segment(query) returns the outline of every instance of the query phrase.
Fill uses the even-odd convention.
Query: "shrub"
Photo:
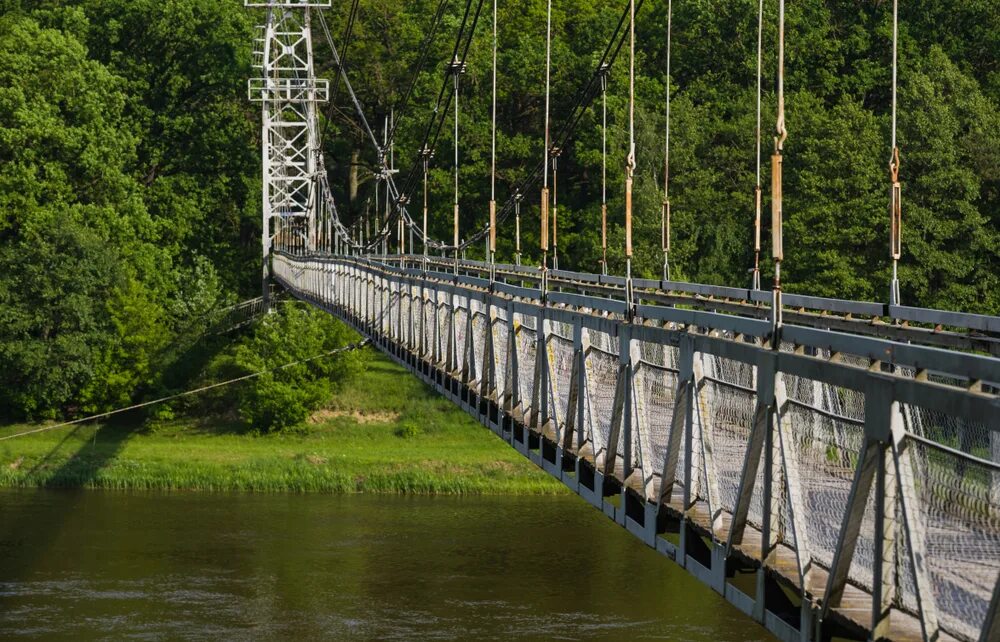
[[[237,405],[239,417],[250,428],[264,432],[283,430],[301,424],[310,412],[318,408],[330,398],[335,386],[362,367],[363,357],[360,351],[351,351],[325,357],[329,352],[358,341],[357,335],[345,325],[326,314],[294,301],[278,304],[277,310],[260,321],[249,336],[212,361],[208,369],[210,379],[221,380],[261,372],[266,372],[206,401],[217,411],[223,411],[225,406]]]

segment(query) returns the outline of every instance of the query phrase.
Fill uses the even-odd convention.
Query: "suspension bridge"
[[[670,281],[669,160],[665,164],[662,222],[663,278],[642,280],[631,274],[635,18],[642,1],[629,0],[607,49],[562,129],[549,128],[550,17],[547,26],[545,156],[502,207],[496,201],[496,3],[493,7],[493,180],[488,223],[463,240],[459,235],[457,113],[465,57],[484,4],[468,2],[452,60],[413,169],[399,185],[392,142],[396,124],[387,124],[380,140],[371,129],[337,52],[323,13],[329,1],[246,2],[267,12],[255,43],[255,63],[263,74],[249,83],[249,97],[262,105],[264,299],[254,305],[266,307],[271,283],[343,320],[640,540],[683,567],[782,640],[870,639],[1000,641],[1000,318],[904,306],[894,275],[888,304],[784,294],[778,277],[769,291],[761,289],[760,101],[758,105],[758,173],[753,280],[746,289]],[[625,164],[625,275],[607,274],[607,199],[602,204],[603,263],[595,273],[558,270],[557,157],[581,112],[601,94],[606,125],[607,70],[624,50],[630,68],[630,152]],[[387,214],[375,231],[340,219],[320,150],[317,106],[330,97],[330,82],[315,75],[312,42],[315,21],[327,39],[361,124],[378,155]],[[450,101],[456,116],[454,235],[449,243],[428,236],[427,171]],[[779,278],[782,254],[781,170],[784,139],[784,4],[779,2],[778,115],[771,175],[771,253]],[[541,264],[521,265],[521,202],[530,193],[539,193]],[[890,260],[900,259],[902,213],[896,143],[892,140]],[[497,262],[496,239],[502,229],[517,236],[512,263]],[[422,221],[408,211],[422,175],[425,183]],[[487,261],[465,260],[463,250],[486,240]],[[428,39],[440,24],[442,1]]]

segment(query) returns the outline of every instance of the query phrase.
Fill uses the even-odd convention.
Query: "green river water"
[[[145,639],[576,639],[769,640],[766,632],[680,568],[647,547],[574,496],[442,498],[385,496],[145,494],[86,491],[0,491],[0,638]]]

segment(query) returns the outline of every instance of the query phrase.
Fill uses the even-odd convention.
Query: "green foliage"
[[[887,301],[891,267],[888,244],[891,67],[891,3],[836,3],[825,0],[804,0],[788,5],[786,81],[789,138],[785,150],[785,255],[782,279],[787,290],[836,297]],[[993,1],[928,0],[901,5],[899,142],[902,152],[904,238],[900,274],[904,304],[999,314],[1000,152],[1000,67],[996,53],[1000,16]],[[671,202],[673,215],[672,278],[746,287],[749,282],[754,221],[757,6],[756,1],[674,2],[672,62]],[[498,199],[502,204],[525,173],[543,160],[545,3],[499,4]],[[663,171],[667,3],[645,2],[638,16],[634,272],[651,278],[661,273],[660,230]],[[436,2],[390,0],[363,4],[348,58],[350,77],[373,121],[378,124],[408,83]],[[594,271],[600,257],[601,119],[599,95],[559,159],[559,267]],[[490,190],[491,16],[484,14],[472,45],[461,94],[461,236],[483,227]],[[617,0],[557,0],[553,3],[552,110],[554,132],[562,128],[578,89],[588,81],[625,4]],[[627,48],[611,72],[609,88],[608,188],[611,268],[623,272],[623,169],[627,148]],[[451,6],[430,53],[431,64],[419,79],[395,140],[404,177],[414,160],[441,83],[440,65],[449,60],[464,4]],[[763,132],[764,284],[771,270],[769,242],[769,158],[773,145],[776,6],[765,2]],[[450,114],[437,146],[430,177],[430,226],[436,239],[452,238],[452,134]],[[325,140],[336,184],[347,185],[352,151],[369,164],[375,160],[351,118],[351,108],[342,98]],[[538,262],[538,191],[525,195],[521,229],[526,263]],[[499,232],[499,258],[512,260],[514,227],[512,219]],[[373,186],[364,183],[348,214],[360,216]],[[333,32],[339,34],[349,7],[334,8]],[[331,58],[318,44],[318,60]],[[482,257],[479,244],[469,254]]]
[[[258,111],[245,98],[254,25],[263,16],[229,0],[0,0],[0,418],[4,420],[83,413],[186,387],[221,347],[201,337],[222,308],[259,287],[260,179]],[[994,0],[915,0],[901,6],[899,141],[902,153],[904,255],[900,267],[904,304],[1000,314],[1000,16]],[[784,285],[789,291],[886,301],[889,276],[888,227],[891,2],[842,3],[802,0],[788,5]],[[753,260],[757,3],[752,0],[675,3],[673,20],[671,176],[673,278],[745,287]],[[450,3],[405,110],[399,103],[413,73],[438,0],[366,0],[344,52],[347,70],[374,127],[396,107],[396,155],[403,185],[442,84],[441,66],[450,59],[465,3]],[[543,158],[545,4],[499,3],[497,194],[500,203]],[[638,16],[634,273],[659,276],[666,68],[666,2],[646,2]],[[599,97],[580,121],[559,162],[559,266],[596,271],[600,257],[601,125]],[[483,11],[470,51],[460,104],[461,237],[484,226],[490,192],[491,12]],[[555,0],[553,13],[552,128],[560,131],[581,85],[587,83],[625,5],[621,0]],[[324,149],[342,213],[349,219],[361,216],[373,196],[375,155],[341,87],[324,111]],[[608,184],[611,269],[623,271],[623,167],[627,149],[627,67],[623,56],[611,71],[608,95]],[[764,283],[770,271],[767,193],[774,109],[776,20],[774,3],[765,3],[763,133]],[[431,235],[451,239],[453,136],[449,113],[430,172]],[[291,425],[324,391],[291,386],[278,378],[255,387],[273,386],[274,408],[251,404],[260,425]],[[538,261],[538,192],[526,194],[521,224],[525,263]],[[333,57],[317,28],[315,58],[322,74],[334,77]],[[339,41],[351,3],[335,3],[325,16]],[[499,232],[499,257],[513,258],[513,220]],[[296,411],[281,417],[284,402]]]
[[[86,425],[32,435],[0,443],[0,487],[84,487],[139,490],[199,490],[214,491],[439,494],[549,494],[565,492],[565,487],[499,441],[469,415],[402,368],[369,348],[372,360],[365,371],[347,379],[328,402],[333,411],[319,415],[300,429],[264,435],[248,434],[216,416],[171,420],[166,417],[139,430],[128,418],[119,425]],[[402,439],[396,433],[410,426],[422,429]],[[0,428],[0,436],[23,430],[24,426]]]
[[[0,300],[5,331],[0,334],[0,418],[7,420],[89,412],[125,404],[146,392],[180,387],[199,365],[201,337],[223,307],[236,299],[235,292],[257,282],[258,268],[245,269],[259,249],[258,184],[253,119],[240,89],[248,72],[249,16],[239,3],[172,2],[168,3],[85,0],[78,2],[4,3],[0,26],[0,202]]]
[[[328,401],[335,387],[362,366],[362,352],[350,351],[328,356],[330,352],[347,345],[357,339],[353,331],[326,314],[306,305],[288,302],[254,326],[252,335],[215,359],[207,368],[207,380],[221,380],[263,372],[267,372],[215,397],[213,404],[217,409],[222,404],[236,403],[240,418],[252,429],[269,432],[295,427],[303,422],[309,413]]]

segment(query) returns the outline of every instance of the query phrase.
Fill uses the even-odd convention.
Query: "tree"
[[[328,400],[335,386],[359,368],[363,358],[358,352],[329,353],[356,340],[356,335],[344,325],[334,320],[327,314],[306,305],[288,302],[256,325],[250,336],[212,362],[206,370],[208,380],[228,379],[260,372],[267,372],[240,386],[235,393],[223,392],[223,400],[235,400],[241,419],[251,428],[268,432],[292,427],[304,421],[310,412]],[[221,400],[217,398],[211,402],[217,409]]]

